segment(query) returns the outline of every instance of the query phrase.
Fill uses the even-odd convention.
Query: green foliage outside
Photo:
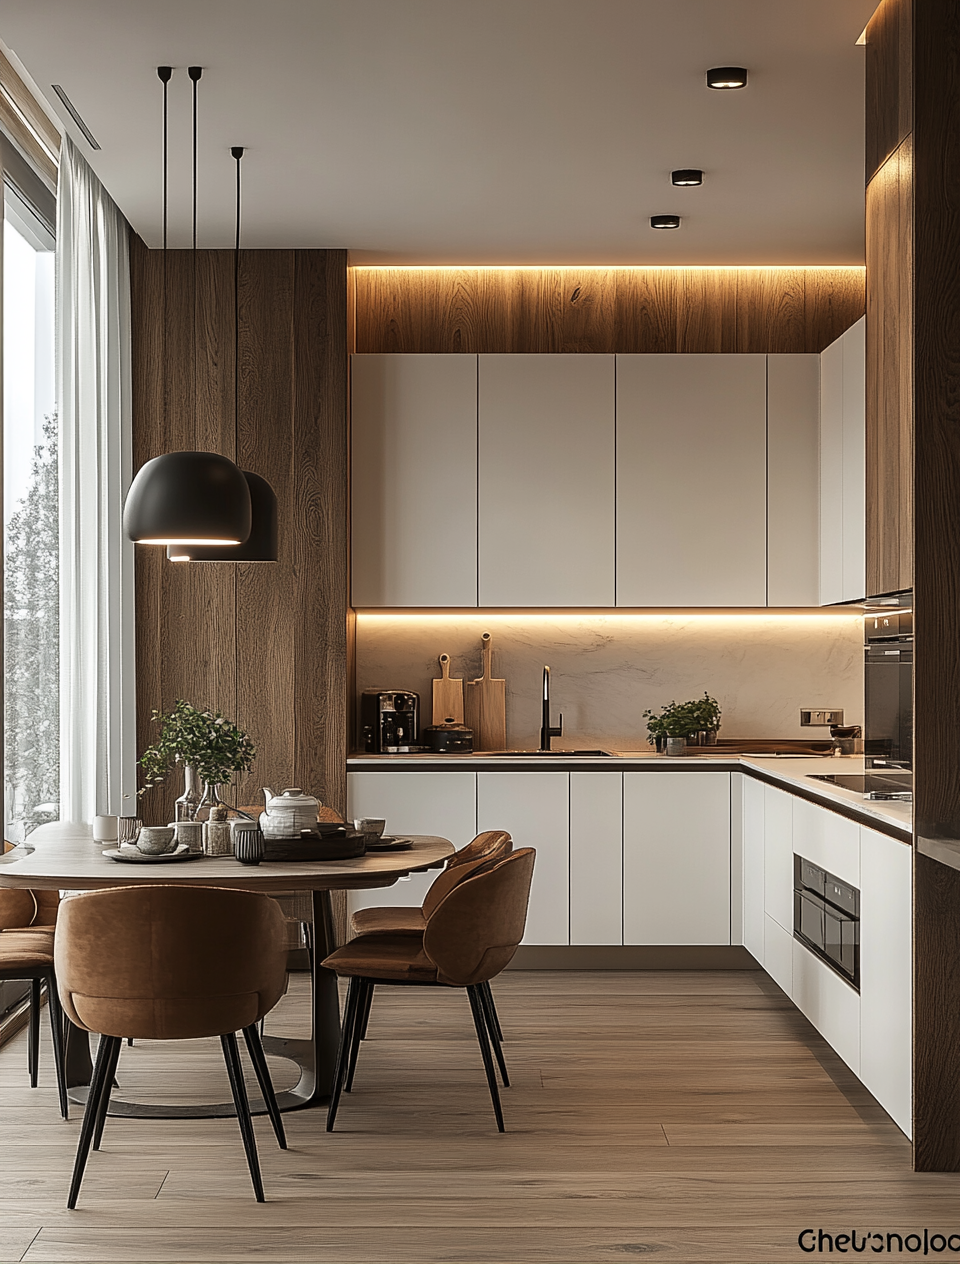
[[[17,842],[40,824],[59,816],[60,746],[59,721],[59,488],[57,416],[45,417],[42,444],[35,446],[29,488],[7,526],[5,549],[4,602],[4,755],[6,836]]]

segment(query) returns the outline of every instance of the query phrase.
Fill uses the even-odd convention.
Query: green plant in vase
[[[208,708],[202,710],[179,698],[170,712],[152,711],[152,720],[161,726],[158,741],[142,753],[139,760],[145,779],[140,795],[163,782],[174,764],[184,765],[187,788],[178,803],[178,819],[194,819],[201,808],[208,809],[220,802],[219,787],[230,780],[235,772],[248,772],[256,755],[255,746],[247,734],[220,712]],[[202,800],[196,790],[198,779],[205,783]]]

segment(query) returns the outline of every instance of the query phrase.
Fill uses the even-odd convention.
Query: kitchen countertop
[[[677,772],[712,769],[746,773],[787,790],[908,843],[912,842],[912,806],[910,802],[865,800],[859,793],[813,779],[813,774],[835,774],[854,775],[864,772],[863,756],[769,756],[729,752],[701,753],[694,756],[669,757],[645,751],[617,751],[606,757],[555,754],[547,756],[472,753],[460,755],[417,754],[401,755],[354,755],[347,760],[348,771],[446,771],[472,769],[479,771],[577,771],[652,770]]]

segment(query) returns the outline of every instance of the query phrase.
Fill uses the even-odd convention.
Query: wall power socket
[[[800,727],[814,726],[819,727],[828,727],[834,725],[843,725],[844,717],[843,709],[815,708],[806,709],[800,708]]]

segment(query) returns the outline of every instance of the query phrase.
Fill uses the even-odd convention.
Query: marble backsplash
[[[799,728],[800,707],[843,707],[847,724],[863,722],[862,617],[848,612],[760,612],[686,612],[623,614],[359,614],[357,618],[357,688],[417,690],[425,725],[432,722],[432,679],[439,675],[438,654],[451,654],[451,676],[474,680],[481,673],[480,636],[489,630],[493,647],[493,676],[506,679],[507,745],[521,750],[538,746],[542,666],[552,667],[552,715],[563,713],[564,735],[554,746],[638,750],[647,746],[643,710],[710,692],[721,703],[723,738],[826,738],[829,730]]]

